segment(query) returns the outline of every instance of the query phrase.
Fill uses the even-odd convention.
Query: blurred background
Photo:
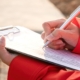
[[[42,23],[46,21],[54,20],[64,18],[68,18],[71,13],[76,7],[80,5],[80,0],[0,0],[0,27],[12,25],[15,26],[19,25],[17,26],[22,26],[30,29],[39,33],[41,33],[43,29],[42,28]],[[0,62],[0,80],[7,80],[7,78],[8,66],[1,62],[3,61],[0,61]]]
[[[54,4],[63,14],[67,19],[69,16],[74,10],[76,8],[80,5],[80,0],[49,0],[52,4],[53,2],[53,6]]]

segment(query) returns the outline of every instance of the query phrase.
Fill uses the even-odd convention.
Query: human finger
[[[55,40],[48,44],[51,45],[55,45],[53,46],[58,45],[65,45],[65,43],[60,39],[56,40]]]
[[[57,49],[58,50],[66,48],[65,47],[65,45],[61,44],[56,45],[58,44],[54,45],[50,45],[50,43],[48,47],[49,47],[53,49]]]
[[[65,20],[64,19],[60,19],[58,20],[50,21],[43,23],[43,27],[45,34],[44,38],[45,37],[48,36],[51,32],[55,30],[55,28],[57,28],[61,26]],[[46,39],[43,41],[46,42]]]
[[[3,35],[0,39],[0,51],[4,49],[5,47],[5,37]]]
[[[52,40],[56,40],[61,38],[65,40],[66,42],[74,47],[76,46],[79,36],[78,33],[75,33],[70,30],[64,30],[56,29],[56,30],[51,33],[51,34],[46,37],[46,39],[51,41]],[[75,43],[75,41],[76,41],[76,42]]]
[[[65,44],[62,40],[55,40],[57,41],[52,41],[49,45],[48,43],[48,47],[55,49],[64,49],[62,48],[66,45]]]
[[[45,34],[45,36],[49,35],[51,33],[51,29],[49,25],[50,24],[45,23],[44,22],[43,27]]]
[[[41,34],[41,37],[44,41],[45,35],[45,34],[44,30]]]
[[[42,25],[45,32],[47,31],[47,27],[49,27],[48,30],[50,27],[51,30],[55,28],[58,28],[64,23],[65,19],[57,19],[59,20],[47,21],[49,22],[44,22],[43,25]]]

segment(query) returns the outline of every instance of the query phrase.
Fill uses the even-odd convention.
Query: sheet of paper
[[[80,55],[78,55],[74,53],[72,53],[68,51],[62,50],[54,50],[46,47],[44,51],[45,51],[45,55],[44,55],[46,59],[47,60],[51,62],[56,63],[60,65],[67,66],[65,67],[72,68],[78,70],[80,70]]]

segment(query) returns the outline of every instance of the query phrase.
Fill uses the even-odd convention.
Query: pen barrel
[[[59,29],[65,29],[73,19],[77,16],[78,16],[78,15],[80,12],[80,6],[75,10],[74,11],[70,16],[62,25]]]

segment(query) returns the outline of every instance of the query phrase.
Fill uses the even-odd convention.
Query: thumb
[[[0,39],[0,49],[5,48],[5,37],[2,36]]]

